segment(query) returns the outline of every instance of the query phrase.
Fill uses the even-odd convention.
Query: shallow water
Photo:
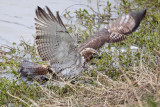
[[[45,7],[46,6],[50,7],[54,14],[57,11],[59,11],[61,15],[62,14],[66,8],[71,11],[73,11],[76,9],[83,8],[87,8],[84,5],[88,5],[94,7],[92,8],[96,8],[97,2],[97,0],[53,0],[55,1],[51,0],[1,0],[0,5],[0,45],[5,44],[11,45],[14,42],[19,43],[21,38],[24,38],[24,40],[33,42],[34,40],[32,35],[36,34],[35,33],[34,24],[35,10],[37,6]],[[113,6],[117,4],[116,3],[114,0],[109,0],[112,4]],[[106,2],[108,0],[105,0],[105,4]],[[85,4],[83,5],[80,5],[81,4]],[[77,3],[78,5],[76,5]]]

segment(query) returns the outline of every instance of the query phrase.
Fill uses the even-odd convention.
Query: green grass
[[[152,107],[158,107],[160,104],[160,69],[158,57],[153,50],[154,48],[160,51],[160,34],[159,30],[160,28],[159,24],[160,18],[160,5],[157,0],[137,0],[131,1],[121,0],[121,4],[117,7],[113,7],[117,10],[113,14],[127,13],[132,10],[136,10],[138,6],[138,8],[147,8],[147,13],[139,28],[133,34],[129,35],[125,41],[118,43],[102,47],[99,51],[102,58],[99,60],[93,58],[92,63],[95,63],[95,67],[89,69],[83,74],[78,77],[75,82],[64,82],[62,87],[54,86],[49,83],[43,86],[36,83],[34,84],[27,84],[27,81],[23,81],[19,79],[11,81],[5,78],[0,78],[0,106],[12,106],[10,105],[18,106],[76,106],[81,107],[88,106],[130,106],[135,107],[139,106]],[[80,35],[79,44],[87,39],[101,28],[109,21],[106,20],[113,20],[111,16],[111,4],[105,1],[104,6],[100,1],[98,8],[102,8],[103,12],[97,11],[93,11],[91,7],[87,7],[83,10],[84,9],[75,10],[75,12],[71,12],[66,10],[64,17],[71,22],[67,26],[68,30],[71,34]],[[1,46],[0,49],[0,68],[2,72],[12,73],[18,76],[17,71],[19,67],[19,63],[22,58],[24,58],[40,63],[46,63],[41,60],[36,51],[35,44],[28,43],[24,41],[21,41],[21,44],[17,44],[13,43],[13,46]],[[135,51],[131,50],[129,46],[135,46],[139,48]],[[76,22],[72,22],[72,18],[76,18],[78,20]],[[120,48],[125,48],[127,52],[122,52]],[[112,47],[115,47],[115,51],[111,50]],[[106,54],[105,50],[109,51]],[[88,12],[89,10],[94,12]],[[113,66],[116,64],[117,67]]]

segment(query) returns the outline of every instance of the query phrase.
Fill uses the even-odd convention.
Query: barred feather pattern
[[[128,14],[128,15],[123,16],[119,18],[114,22],[110,23],[108,26],[108,30],[111,34],[111,32],[116,32],[122,34],[128,34],[132,32],[132,30],[136,24],[135,19],[130,15],[132,14]]]
[[[47,11],[39,7],[38,7],[36,11],[36,14],[37,18],[35,18],[36,24],[36,35],[37,33],[35,40],[37,45],[37,49],[40,56],[44,61],[50,61],[51,66],[55,69],[55,72],[61,76],[63,77],[70,78],[75,77],[73,76],[77,75],[83,71],[84,71],[83,67],[84,63],[84,59],[82,58],[80,54],[77,50],[75,45],[75,41],[74,40],[67,31],[57,11],[57,17],[55,17],[48,7],[46,7]]]
[[[121,41],[125,39],[126,37],[126,35],[115,32],[112,32],[110,35],[110,41],[109,39],[108,43],[113,43]]]
[[[146,13],[146,10],[142,10],[138,12],[131,12],[126,15],[120,17],[116,20],[114,22],[110,22],[109,25],[104,28],[95,34],[91,36],[91,38],[83,43],[79,46],[78,50],[80,53],[83,49],[88,48],[98,49],[102,46],[107,42],[108,43],[112,43],[119,42],[123,40],[125,40],[125,38],[126,38],[128,34],[130,34],[135,31],[138,27],[140,23],[144,17]]]
[[[110,37],[110,41],[109,41],[110,43],[117,42],[124,40],[126,38],[126,34],[132,33],[132,31],[134,27],[136,24],[135,19],[129,14],[124,16],[123,16],[117,19],[116,21],[109,24],[107,30],[108,28],[108,30],[110,34],[109,39]]]

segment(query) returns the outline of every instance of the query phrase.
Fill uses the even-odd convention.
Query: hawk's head
[[[99,56],[99,54],[95,49],[91,48],[87,48],[83,49],[80,53],[84,58],[86,62],[88,62],[93,58],[97,58],[98,59],[102,58]]]

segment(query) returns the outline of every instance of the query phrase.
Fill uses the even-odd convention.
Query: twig
[[[19,100],[24,103],[28,106],[31,106],[29,104],[20,98],[15,96],[11,94],[7,91],[7,94],[12,97]]]

